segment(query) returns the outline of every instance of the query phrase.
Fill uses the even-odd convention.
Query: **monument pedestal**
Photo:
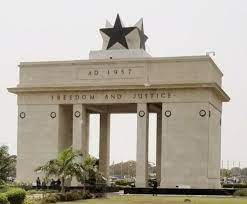
[[[121,50],[106,50],[90,51],[89,55],[89,59],[93,60],[100,59],[122,59],[127,58],[125,59],[140,58],[149,58],[152,56],[145,51],[146,50],[140,49],[131,49],[125,50],[127,49],[123,49]]]

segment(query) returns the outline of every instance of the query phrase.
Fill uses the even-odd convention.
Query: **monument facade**
[[[51,159],[56,158],[57,154],[64,149],[71,146],[87,155],[89,147],[89,115],[93,113],[100,113],[99,169],[105,177],[109,177],[110,119],[110,113],[137,113],[136,187],[146,187],[148,176],[148,125],[149,113],[157,113],[156,163],[157,167],[157,179],[161,187],[173,188],[184,185],[194,188],[220,188],[221,128],[222,102],[229,102],[229,97],[222,89],[222,73],[212,59],[208,56],[170,57],[152,58],[145,50],[145,44],[147,37],[144,33],[142,18],[134,27],[124,27],[118,15],[115,24],[106,23],[106,28],[100,29],[103,40],[102,50],[90,52],[88,60],[37,62],[21,62],[19,66],[20,70],[19,84],[15,87],[7,90],[18,95],[18,143],[17,180],[27,182],[35,180],[37,174],[33,171],[40,165]]]

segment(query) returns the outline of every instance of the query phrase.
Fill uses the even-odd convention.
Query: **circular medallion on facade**
[[[204,110],[200,110],[199,115],[202,117],[206,116],[206,111]]]
[[[51,118],[55,118],[56,117],[56,113],[55,112],[51,112],[50,115]]]
[[[23,119],[23,117],[24,119],[26,115],[25,112],[20,112],[19,117]]]
[[[169,110],[165,111],[165,115],[166,117],[170,117],[171,116],[171,112],[172,111]]]
[[[138,113],[140,117],[141,117],[145,116],[145,112],[142,110],[140,111],[138,112],[140,113]]]
[[[80,112],[79,111],[75,111],[74,115],[76,116],[74,117],[80,117]]]

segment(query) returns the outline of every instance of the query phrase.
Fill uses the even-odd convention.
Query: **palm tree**
[[[9,150],[8,146],[2,145],[4,146],[0,146],[0,184],[6,182],[8,177],[13,177],[15,176],[16,168],[16,156],[14,155],[10,155],[8,151]]]
[[[65,191],[65,180],[68,179],[72,179],[72,177],[76,177],[79,181],[82,176],[84,172],[84,168],[82,164],[82,154],[78,151],[74,151],[71,147],[67,149],[66,149],[59,154],[57,159],[54,159],[49,161],[44,165],[39,167],[34,171],[40,171],[44,172],[47,178],[55,176],[61,179],[61,190],[64,195]]]
[[[89,155],[84,159],[83,165],[84,169],[83,175],[82,173],[81,181],[85,183],[90,183],[88,184],[95,185],[98,181],[102,181],[103,180],[103,176],[102,175],[98,170],[99,160]]]

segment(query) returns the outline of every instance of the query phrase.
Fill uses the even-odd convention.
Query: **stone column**
[[[81,104],[74,104],[73,107],[73,130],[72,147],[74,150],[78,150],[82,152],[83,156],[82,157],[83,160],[86,156],[87,157],[89,149],[89,113],[88,115],[86,109],[85,105]],[[67,185],[76,186],[80,186],[81,184],[75,179],[77,178],[72,178],[72,181],[66,181]]]
[[[162,103],[162,107],[161,122],[161,138],[160,136],[161,142],[161,160],[160,179],[160,187],[166,187],[166,183],[167,181],[165,179],[165,170],[166,154],[167,136],[167,121],[168,123],[167,117],[165,117],[166,106],[168,106],[164,103]]]
[[[85,145],[85,154],[86,156],[89,155],[89,142],[90,128],[90,113],[86,112],[86,130]]]
[[[157,133],[156,138],[156,177],[158,184],[160,184],[161,178],[161,155],[162,141],[162,137],[161,139],[162,133],[162,113],[157,113],[157,130],[156,135]]]
[[[109,172],[110,156],[110,114],[108,113],[101,113],[100,116],[100,129],[99,154],[99,170],[108,181],[109,176]]]
[[[72,144],[74,150],[78,150],[82,152],[84,158],[88,155],[89,143],[89,126],[88,128],[89,122],[89,114],[87,114],[85,105],[81,104],[74,104],[73,107],[73,140]]]
[[[149,115],[148,108],[146,103],[139,103],[141,104],[137,104],[137,146],[136,165],[136,187],[147,187],[148,175],[148,133]]]

